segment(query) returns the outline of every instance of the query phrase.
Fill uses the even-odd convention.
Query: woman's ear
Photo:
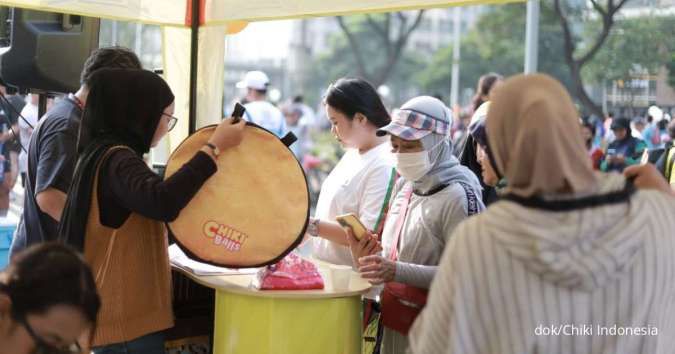
[[[356,112],[354,116],[354,120],[358,122],[360,124],[364,125],[368,123],[368,121],[367,117],[363,114],[359,112]]]

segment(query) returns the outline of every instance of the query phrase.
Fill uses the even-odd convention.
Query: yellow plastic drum
[[[301,299],[248,296],[224,291],[216,291],[216,319],[214,333],[214,354],[318,354],[361,354],[361,303],[360,296],[333,298]]]

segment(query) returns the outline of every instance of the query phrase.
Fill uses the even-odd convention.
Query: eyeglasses
[[[82,349],[78,342],[73,343],[60,348],[48,343],[37,335],[31,326],[30,326],[25,318],[22,318],[16,322],[18,322],[22,324],[36,345],[35,354],[77,354],[82,353]]]
[[[164,113],[161,114],[169,117],[168,126],[168,131],[171,131],[175,126],[178,120],[178,118],[174,116]]]

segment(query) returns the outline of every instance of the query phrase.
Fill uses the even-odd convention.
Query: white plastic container
[[[352,273],[352,269],[350,266],[336,265],[331,265],[330,270],[332,282],[332,286],[333,290],[339,291],[348,290],[350,285],[350,281]]]

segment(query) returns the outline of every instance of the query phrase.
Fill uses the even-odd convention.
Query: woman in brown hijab
[[[569,95],[560,83],[547,75],[519,75],[505,81],[494,93],[487,120],[488,154],[495,171],[507,180],[504,197],[482,213],[460,224],[451,237],[432,285],[427,305],[411,330],[410,340],[412,353],[494,354],[575,353],[597,354],[610,352],[621,354],[645,353],[666,354],[675,346],[675,302],[675,283],[671,280],[675,270],[675,238],[671,237],[675,226],[675,198],[660,191],[637,191],[623,175],[594,172],[586,153],[575,109]]]

